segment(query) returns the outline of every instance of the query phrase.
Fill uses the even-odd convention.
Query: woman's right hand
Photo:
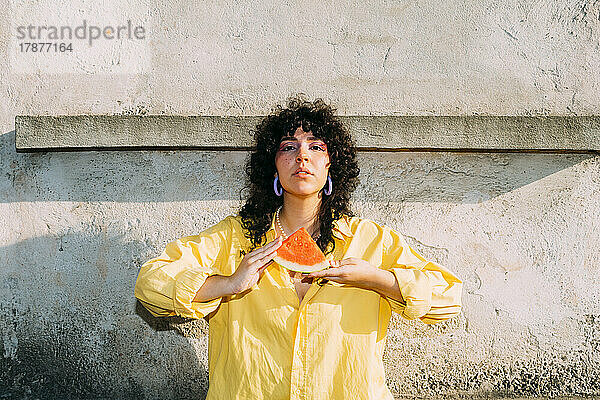
[[[276,250],[281,246],[282,241],[281,237],[277,237],[276,239],[262,247],[256,249],[245,255],[233,275],[229,276],[232,293],[241,293],[251,288],[256,285],[266,269],[271,263],[273,258],[276,254]]]

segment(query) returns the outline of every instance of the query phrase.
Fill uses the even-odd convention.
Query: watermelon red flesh
[[[305,228],[300,228],[286,239],[278,249],[274,261],[286,268],[293,271],[302,272],[312,272],[324,269],[330,266],[324,255],[316,243],[308,233]]]

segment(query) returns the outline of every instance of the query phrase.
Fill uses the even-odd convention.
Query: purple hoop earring
[[[275,194],[280,197],[283,193],[283,187],[279,188],[278,185],[279,180],[277,175],[274,180],[273,187]]]
[[[328,196],[331,195],[332,191],[332,181],[329,175],[328,174],[327,182],[327,186],[326,190],[324,187],[324,194]]]

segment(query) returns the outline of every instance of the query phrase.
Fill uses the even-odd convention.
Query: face
[[[329,170],[330,160],[327,148],[325,142],[313,136],[312,132],[304,132],[300,126],[292,136],[283,137],[281,141],[275,157],[275,162],[280,182],[285,191],[289,194],[301,197],[305,197],[317,194],[324,186],[326,182]]]

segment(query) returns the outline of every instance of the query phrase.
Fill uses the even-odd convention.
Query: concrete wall
[[[14,30],[0,30],[0,46],[8,55],[0,64],[0,287],[0,396],[19,398],[202,398],[207,388],[205,321],[155,320],[135,304],[132,291],[139,266],[172,239],[202,230],[238,208],[245,152],[177,151],[15,153],[14,116],[25,114],[99,114],[260,115],[298,90],[334,102],[342,115],[596,115],[600,113],[599,2],[531,1],[436,2],[428,0],[372,3],[304,2],[302,6],[269,2],[221,2],[213,5],[170,1],[104,2],[100,5],[83,2],[56,3],[27,1],[0,7],[0,20],[4,27],[49,20],[135,21],[149,27],[145,43],[119,49],[95,47],[110,56],[96,59],[67,55],[44,65],[44,58],[15,57]],[[404,152],[360,153],[361,185],[353,200],[356,213],[399,229],[419,252],[455,271],[465,282],[464,313],[458,318],[432,327],[395,318],[389,330],[386,357],[389,387],[400,397],[485,397],[600,396],[600,217],[600,155],[584,154]]]

